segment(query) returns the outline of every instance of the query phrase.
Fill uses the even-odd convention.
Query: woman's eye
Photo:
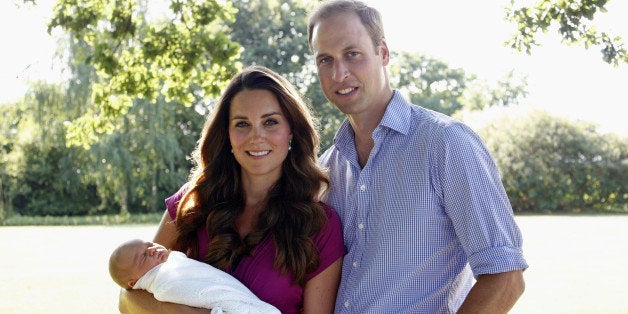
[[[247,123],[243,121],[240,121],[236,123],[235,126],[236,127],[244,127],[248,126],[248,123]]]
[[[273,119],[270,119],[265,121],[265,125],[274,125],[278,124],[278,121]]]

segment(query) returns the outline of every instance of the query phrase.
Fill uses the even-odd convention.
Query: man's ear
[[[390,52],[387,46],[386,40],[384,39],[382,39],[380,45],[380,52],[382,55],[382,62],[384,66],[387,66],[390,60]]]
[[[137,280],[131,279],[133,280],[129,280],[128,284],[130,287],[134,287],[135,283],[136,285]]]

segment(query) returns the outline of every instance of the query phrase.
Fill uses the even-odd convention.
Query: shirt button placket
[[[364,192],[368,189],[367,188],[365,184],[359,184],[358,188],[359,192],[358,200],[358,208],[359,208],[363,209],[358,211],[359,215],[358,216],[358,226],[357,224],[359,234],[358,238],[360,239],[360,245],[363,245],[364,237],[365,237],[364,232],[365,225],[364,224],[365,217],[366,213],[364,211],[367,200],[367,196]]]
[[[356,220],[356,228],[355,230],[356,234],[355,253],[352,257],[351,267],[352,271],[350,272],[352,276],[361,276],[360,260],[362,260],[362,256],[366,250],[365,243],[366,236],[365,231],[366,231],[365,224],[369,208],[368,209],[369,198],[367,184],[364,183],[368,173],[364,171],[360,176],[365,176],[358,181],[356,187],[357,194],[355,206]],[[351,298],[347,298],[343,304],[345,311],[352,312],[351,307],[352,307]]]

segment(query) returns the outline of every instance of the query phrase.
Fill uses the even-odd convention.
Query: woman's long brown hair
[[[274,267],[281,270],[282,274],[293,274],[295,282],[303,286],[306,282],[307,274],[315,270],[319,264],[318,250],[309,238],[320,230],[327,218],[321,204],[315,201],[318,194],[328,186],[328,178],[316,162],[319,140],[315,127],[316,121],[311,115],[308,107],[296,90],[286,79],[269,69],[256,66],[247,68],[233,77],[206,123],[196,149],[193,154],[195,166],[191,173],[187,191],[179,203],[176,220],[178,235],[174,249],[186,252],[191,257],[199,259],[197,229],[205,227],[210,238],[207,255],[200,259],[220,269],[235,267],[241,258],[251,253],[252,248],[268,235],[272,237],[277,248]],[[284,114],[290,125],[293,136],[292,147],[283,163],[281,176],[267,194],[267,208],[260,215],[257,228],[242,240],[238,234],[235,224],[236,219],[243,209],[245,203],[240,174],[241,169],[231,152],[228,130],[231,101],[239,91],[258,89],[270,91],[275,95]]]

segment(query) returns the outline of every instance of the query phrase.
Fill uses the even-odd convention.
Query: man
[[[331,184],[327,202],[337,210],[343,222],[345,244],[348,252],[344,259],[342,278],[336,303],[336,312],[365,313],[435,313],[462,312],[502,313],[510,310],[524,290],[523,270],[528,267],[521,251],[522,239],[494,162],[481,140],[465,125],[447,116],[410,104],[396,91],[391,88],[386,68],[390,57],[379,12],[357,0],[325,1],[311,14],[308,27],[309,43],[315,57],[321,87],[328,100],[348,116],[338,131],[332,147],[321,156],[320,163],[329,168]]]

